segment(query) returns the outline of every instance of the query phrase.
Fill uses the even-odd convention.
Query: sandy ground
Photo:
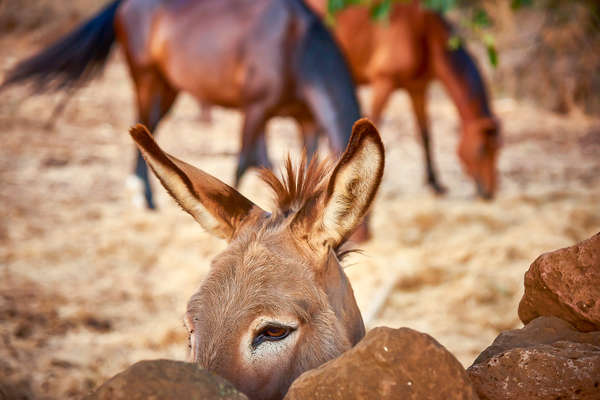
[[[133,147],[127,131],[135,119],[131,86],[122,61],[115,51],[104,76],[76,94],[53,130],[43,126],[60,96],[29,97],[23,88],[14,88],[0,96],[0,377],[29,383],[38,398],[78,398],[118,371],[143,358],[186,358],[186,335],[182,320],[186,302],[206,274],[211,258],[226,245],[205,233],[187,214],[183,213],[154,181],[160,210],[154,213],[132,207],[132,196],[125,183],[133,163]],[[383,184],[374,208],[372,241],[363,246],[364,253],[347,259],[347,272],[368,325],[406,326],[431,334],[467,366],[500,332],[520,326],[516,309],[523,290],[522,275],[540,253],[569,245],[600,231],[600,122],[589,119],[567,119],[506,98],[495,100],[494,106],[504,126],[504,146],[499,165],[502,188],[495,202],[483,202],[474,198],[474,187],[462,172],[455,153],[459,130],[455,110],[438,86],[430,91],[434,152],[442,182],[450,189],[447,197],[437,198],[423,184],[422,156],[406,96],[400,91],[394,96],[380,129],[386,145],[387,163]],[[231,183],[241,121],[240,113],[215,108],[213,124],[199,123],[197,104],[183,95],[160,128],[159,141],[168,151]],[[300,149],[295,123],[277,118],[268,125],[270,156],[279,163],[287,149]],[[252,175],[243,181],[242,192],[266,208],[270,205],[267,189]],[[0,47],[2,69],[14,61],[14,48]]]

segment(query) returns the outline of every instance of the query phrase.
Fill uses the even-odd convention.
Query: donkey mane
[[[277,208],[277,212],[286,215],[300,210],[310,202],[322,194],[326,189],[326,178],[330,176],[333,170],[334,164],[332,158],[326,158],[320,161],[316,155],[307,163],[307,157],[305,152],[303,152],[301,159],[297,166],[293,162],[289,153],[281,171],[281,179],[276,176],[270,169],[260,169],[260,177],[273,191],[275,204]]]
[[[335,166],[334,158],[328,157],[320,160],[316,154],[308,163],[305,151],[296,166],[289,153],[283,165],[280,178],[270,169],[264,168],[259,171],[260,178],[270,187],[273,192],[276,209],[275,213],[285,217],[292,213],[298,212],[314,203],[327,189],[328,178],[332,173]],[[343,240],[338,246],[333,249],[340,262],[353,253],[363,253],[360,249],[346,245],[348,240]]]
[[[282,399],[294,379],[305,371],[318,367],[349,349],[364,337],[365,328],[351,285],[338,259],[341,245],[359,224],[366,213],[381,182],[385,160],[385,151],[377,130],[366,118],[355,122],[349,143],[333,169],[330,160],[308,162],[304,154],[295,168],[289,156],[285,162],[281,180],[266,170],[261,173],[265,183],[272,188],[278,208],[274,213],[269,213],[217,178],[164,152],[143,125],[138,125],[129,132],[143,155],[163,184],[197,222],[210,233],[227,240],[228,247],[213,258],[210,268],[201,286],[189,300],[184,322],[190,336],[190,361],[232,382],[238,390],[255,399]]]

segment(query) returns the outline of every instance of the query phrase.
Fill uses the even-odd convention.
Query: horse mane
[[[487,91],[480,72],[472,56],[462,43],[457,49],[451,50],[449,52],[449,59],[455,71],[464,81],[472,97],[478,100],[482,113],[487,116],[491,116]]]
[[[315,198],[325,191],[326,178],[331,175],[334,165],[331,159],[327,158],[320,160],[316,154],[309,163],[305,152],[304,151],[299,162],[296,166],[292,161],[291,156],[288,154],[281,172],[281,179],[276,176],[271,170],[267,169],[259,170],[260,178],[272,189],[276,206],[279,212],[286,214],[291,211],[298,211],[310,200]]]
[[[457,77],[460,77],[469,91],[469,95],[478,100],[481,111],[485,116],[491,117],[492,115],[489,105],[487,90],[482,76],[475,60],[466,47],[462,39],[461,40],[459,46],[454,49],[448,48],[446,54],[448,55],[449,63]],[[451,23],[439,14],[434,14],[436,22],[441,25],[443,30],[445,30],[449,37],[456,34],[456,29]]]

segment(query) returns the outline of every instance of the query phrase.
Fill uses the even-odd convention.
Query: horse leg
[[[436,194],[443,194],[446,190],[439,182],[436,175],[431,154],[431,146],[426,109],[426,94],[425,87],[415,89],[410,89],[409,94],[419,130],[422,146],[423,144],[424,155],[426,167],[426,180]]]
[[[241,178],[247,170],[252,167],[260,167],[273,168],[269,159],[266,146],[265,131],[266,122],[268,118],[267,109],[263,104],[254,104],[246,109],[242,132],[242,139],[236,172],[234,186],[238,188]]]
[[[389,79],[385,78],[382,78],[375,81],[373,85],[373,98],[371,110],[370,118],[377,127],[381,122],[382,115],[385,107],[391,95],[395,89],[393,82]]]
[[[311,162],[310,161],[318,148],[319,137],[321,132],[314,121],[307,119],[299,119],[298,122],[300,126],[300,130],[302,135],[304,150],[306,154],[307,158],[307,162]]]
[[[203,100],[199,100],[199,106],[200,110],[199,112],[198,119],[200,122],[208,124],[212,123],[212,120],[211,105],[207,102]]]
[[[155,131],[161,119],[170,109],[176,97],[177,93],[162,77],[156,70],[150,70],[138,75],[134,75],[137,89],[138,114],[138,121],[147,126],[150,131],[155,135]],[[152,191],[149,180],[148,167],[139,150],[136,150],[136,160],[134,170],[134,174],[142,182],[146,206],[150,209],[155,209]]]

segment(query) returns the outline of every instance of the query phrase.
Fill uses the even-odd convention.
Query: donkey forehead
[[[208,276],[198,291],[190,300],[187,312],[195,315],[197,321],[210,319],[213,324],[217,319],[225,323],[228,319],[240,321],[260,314],[273,316],[285,314],[294,316],[301,320],[306,320],[317,308],[326,307],[325,301],[326,296],[321,288],[316,284],[314,271],[310,260],[303,253],[281,235],[266,234],[247,240],[236,240],[221,254],[214,259]]]
[[[265,274],[264,278],[272,277],[277,278],[281,275],[290,275],[295,278],[312,280],[314,276],[314,256],[306,248],[306,244],[301,243],[293,234],[286,224],[270,225],[268,220],[263,226],[258,226],[254,229],[250,228],[236,238],[227,249],[213,260],[211,269],[216,270],[222,269],[227,271],[231,270],[236,276],[245,278],[257,274]]]

